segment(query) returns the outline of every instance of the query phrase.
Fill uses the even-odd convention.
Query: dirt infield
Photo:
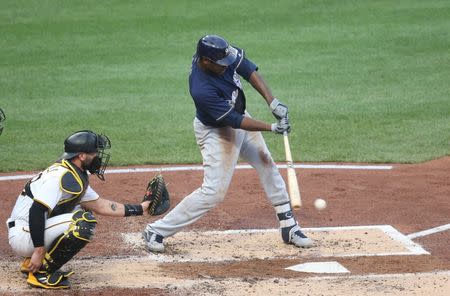
[[[447,226],[450,222],[450,156],[441,159],[417,165],[393,165],[391,170],[297,168],[304,206],[295,213],[308,234],[317,241],[317,247],[308,250],[298,249],[282,243],[276,229],[278,225],[273,209],[265,197],[255,171],[250,169],[240,169],[236,171],[225,201],[185,231],[167,239],[168,251],[163,256],[146,253],[139,233],[151,219],[147,217],[114,219],[100,216],[95,239],[67,266],[76,272],[72,277],[72,288],[62,295],[286,295],[450,295],[450,231]],[[91,177],[93,187],[101,196],[122,202],[135,203],[141,198],[146,183],[154,173],[131,172],[106,174],[106,183]],[[28,287],[23,276],[18,271],[19,259],[11,250],[7,241],[7,230],[5,226],[0,228],[0,258],[3,276],[0,280],[0,294],[5,295],[35,295],[43,292]],[[163,171],[172,197],[172,207],[202,183],[202,171],[197,170]],[[16,198],[26,180],[8,180],[0,179],[0,193],[3,203],[0,219],[6,222]],[[318,272],[294,271],[295,267],[329,262],[338,264],[348,271],[334,274],[326,270]],[[328,207],[320,212],[314,209],[313,200],[319,196],[327,200]],[[15,174],[0,174],[4,177]]]

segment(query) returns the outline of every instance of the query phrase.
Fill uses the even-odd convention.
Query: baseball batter
[[[290,131],[287,106],[274,97],[264,80],[257,72],[258,68],[254,63],[245,57],[244,50],[234,46],[230,46],[226,40],[216,35],[206,35],[198,41],[196,53],[193,58],[189,82],[190,93],[196,107],[196,116],[193,123],[196,140],[203,158],[204,177],[202,186],[183,199],[178,205],[163,218],[147,225],[144,231],[143,236],[150,251],[162,253],[165,249],[162,239],[172,235],[196,221],[223,200],[231,181],[234,170],[239,158],[245,160],[256,169],[267,196],[274,207],[280,226],[283,242],[299,247],[313,247],[313,241],[303,234],[293,214],[285,184],[272,158],[260,131],[271,131],[281,135]],[[265,99],[278,122],[269,124],[252,118],[246,110],[246,99],[240,77],[248,81]]]
[[[104,172],[110,156],[106,151],[110,146],[110,140],[105,136],[87,130],[74,133],[64,141],[65,151],[60,160],[38,174],[25,184],[24,189],[18,197],[10,217],[7,221],[9,244],[18,255],[25,257],[20,270],[27,275],[27,282],[32,286],[49,289],[62,289],[71,286],[68,278],[73,272],[65,272],[58,270],[84,247],[93,237],[97,221],[91,211],[101,215],[114,216],[126,216],[141,215],[147,211],[150,202],[146,201],[135,205],[117,203],[100,197],[90,186],[87,171],[104,180]]]

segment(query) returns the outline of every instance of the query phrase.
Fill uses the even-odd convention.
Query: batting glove
[[[285,117],[281,119],[276,123],[271,124],[271,131],[277,134],[284,134],[285,132],[289,133],[291,129],[291,126],[290,126],[288,117]]]
[[[287,116],[288,112],[288,107],[279,101],[278,99],[274,98],[270,105],[269,106],[275,118],[279,120]]]

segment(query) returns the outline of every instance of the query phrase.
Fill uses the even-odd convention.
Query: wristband
[[[272,123],[271,126],[271,130],[272,132],[276,132],[277,123]]]
[[[138,216],[143,215],[143,208],[141,204],[134,205],[130,204],[124,204],[125,212],[125,217],[130,216]]]
[[[279,105],[279,102],[277,98],[273,98],[273,99],[269,106],[272,111],[276,109],[275,108]]]

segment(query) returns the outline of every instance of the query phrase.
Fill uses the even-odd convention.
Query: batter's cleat
[[[30,257],[26,257],[22,263],[21,262],[20,268],[20,272],[27,276],[29,272],[28,267],[31,259]]]
[[[143,232],[143,237],[146,243],[148,251],[155,252],[161,253],[165,251],[165,247],[163,243],[163,236],[157,234],[146,229]]]
[[[297,225],[292,227],[289,231],[289,239],[287,242],[285,239],[285,243],[291,244],[297,247],[305,248],[309,248],[314,246],[314,241],[306,236],[307,235],[303,234],[299,226]]]
[[[66,289],[70,288],[70,282],[68,279],[69,276],[73,274],[73,272],[63,272],[57,271],[51,274],[44,271],[39,271],[35,273],[28,273],[27,283],[32,286],[35,287],[47,289]]]

